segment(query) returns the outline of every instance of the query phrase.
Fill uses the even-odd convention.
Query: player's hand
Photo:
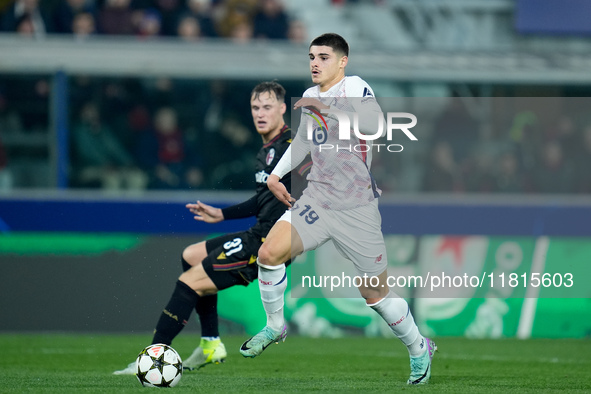
[[[195,203],[186,204],[186,208],[187,208],[195,215],[194,218],[195,220],[202,221],[209,223],[216,223],[224,220],[223,214],[221,209],[203,203],[199,201]]]
[[[295,202],[295,199],[292,198],[285,185],[280,182],[280,178],[277,175],[271,174],[267,181],[267,185],[269,189],[274,195],[278,199],[290,208],[292,207],[292,202]]]
[[[297,101],[294,105],[294,109],[297,109],[303,107],[309,109],[313,109],[319,111],[331,108],[327,105],[323,104],[320,100],[313,98],[309,97],[305,97]]]

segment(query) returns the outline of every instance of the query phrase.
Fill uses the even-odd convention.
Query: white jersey
[[[334,115],[322,113],[322,119],[307,109],[303,109],[301,122],[293,145],[307,144],[307,149],[311,154],[313,165],[307,178],[309,182],[304,194],[317,201],[323,209],[338,210],[351,209],[367,205],[381,194],[370,172],[371,164],[371,141],[360,139],[350,130],[350,140],[339,140],[339,123]],[[326,92],[321,92],[318,85],[306,90],[302,96],[317,98],[332,109],[337,109],[348,113],[352,123],[354,113],[378,113],[370,124],[376,127],[372,130],[364,130],[361,119],[358,127],[363,134],[376,134],[378,117],[383,116],[370,86],[358,76],[350,76],[345,78]],[[307,124],[310,115],[314,115],[323,122],[315,128],[313,138],[308,141]]]

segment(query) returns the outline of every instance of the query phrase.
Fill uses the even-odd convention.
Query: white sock
[[[424,337],[423,336],[419,334],[416,340],[411,344],[407,346],[407,348],[411,357],[417,357],[422,355],[428,350],[426,345],[426,341]]]
[[[257,261],[258,265],[259,290],[260,288],[261,298],[267,317],[267,326],[276,331],[282,331],[285,324],[283,311],[284,303],[284,293],[287,287],[286,269],[285,264],[274,266],[263,265]]]
[[[416,357],[422,355],[426,349],[424,338],[420,333],[407,303],[403,298],[397,297],[386,297],[374,304],[368,305],[378,313],[386,322],[397,337],[406,345],[411,357]]]

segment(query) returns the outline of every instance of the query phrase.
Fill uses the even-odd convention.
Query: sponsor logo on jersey
[[[382,260],[382,254],[380,254],[375,260],[376,265],[378,263]]]
[[[226,259],[226,254],[227,253],[223,252],[216,258],[219,260]]]
[[[266,164],[269,165],[272,163],[276,152],[274,148],[271,148],[267,154],[266,159]]]
[[[364,88],[363,97],[373,97],[373,95],[369,88],[367,87]]]
[[[262,170],[255,174],[255,179],[257,183],[267,183],[268,177],[271,176],[264,171]]]

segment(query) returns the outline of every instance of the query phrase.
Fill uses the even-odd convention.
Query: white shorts
[[[381,227],[381,216],[379,212],[377,199],[366,205],[358,208],[346,210],[326,210],[321,207],[312,199],[304,194],[294,205],[292,209],[285,212],[279,220],[288,221],[297,231],[302,241],[305,252],[316,249],[327,241],[332,240],[336,248],[342,256],[352,261],[359,272],[371,276],[377,275],[383,272],[387,266],[387,254]]]

